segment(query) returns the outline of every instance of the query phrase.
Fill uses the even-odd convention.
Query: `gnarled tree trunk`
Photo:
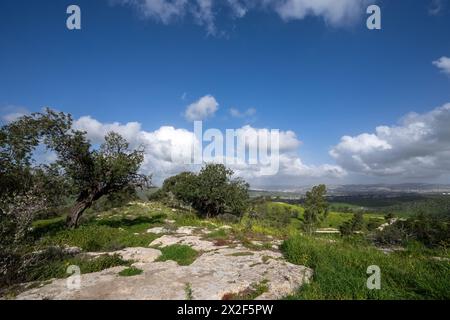
[[[93,203],[95,201],[99,199],[104,193],[100,190],[96,190],[89,192],[82,192],[77,199],[76,203],[72,208],[69,215],[67,216],[66,223],[67,227],[73,229],[78,227],[79,220],[85,210],[89,208]]]

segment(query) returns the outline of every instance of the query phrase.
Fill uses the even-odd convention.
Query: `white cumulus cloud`
[[[439,59],[435,61],[433,61],[433,65],[434,65],[442,71],[440,72],[442,72],[450,76],[450,58],[445,56],[444,56]]]
[[[354,137],[346,136],[342,137],[340,143],[332,148],[330,155],[335,158],[338,165],[351,172],[381,177],[393,176],[394,182],[400,179],[423,178],[436,178],[450,173],[450,103],[423,114],[412,113],[407,115],[395,126],[380,126],[376,128],[374,133],[364,133]]]
[[[324,19],[327,24],[334,26],[344,25],[352,22],[359,17],[365,15],[365,9],[369,4],[373,4],[377,2],[376,0],[371,1],[365,0],[110,0],[111,3],[115,4],[132,6],[138,10],[143,17],[155,20],[164,24],[168,24],[185,19],[189,18],[197,24],[205,27],[208,35],[218,35],[222,33],[217,31],[217,15],[220,11],[226,17],[228,11],[229,18],[234,19],[244,18],[250,11],[273,12],[277,14],[283,21],[300,20],[310,16],[320,17]]]
[[[366,0],[285,0],[283,1],[277,1],[276,12],[285,20],[303,19],[308,16],[318,16],[324,18],[326,22],[332,25],[340,25],[352,20],[361,15],[367,2]]]
[[[218,109],[219,105],[215,98],[210,95],[206,95],[188,106],[185,112],[185,118],[189,121],[197,121],[204,120],[214,115]]]
[[[13,122],[19,118],[30,113],[30,112],[27,108],[18,106],[10,105],[9,106],[1,107],[0,110],[0,118],[1,122],[5,123],[5,124]]]
[[[173,126],[164,126],[154,131],[144,131],[138,122],[120,123],[103,123],[89,116],[84,116],[74,121],[74,128],[85,131],[92,143],[97,145],[103,142],[104,136],[111,131],[117,132],[124,136],[130,143],[131,147],[143,146],[145,150],[145,158],[141,169],[144,174],[153,174],[155,183],[160,184],[166,177],[188,170],[199,170],[199,165],[190,164],[193,149],[203,143],[204,148],[209,144],[205,141],[201,142],[191,130],[173,128]],[[279,170],[274,174],[267,176],[267,164],[252,164],[242,159],[235,158],[233,164],[229,165],[237,175],[243,177],[251,183],[257,180],[259,185],[264,184],[269,185],[274,183],[283,184],[289,179],[300,179],[297,183],[301,183],[301,178],[339,178],[346,174],[345,170],[335,165],[307,165],[303,163],[298,154],[298,149],[301,144],[294,131],[279,131]],[[243,140],[246,146],[256,143],[256,139],[263,139],[268,136],[270,130],[266,128],[254,128],[247,125],[236,130],[237,140]],[[271,145],[269,145],[269,152],[273,152]],[[209,158],[202,159],[208,162]]]

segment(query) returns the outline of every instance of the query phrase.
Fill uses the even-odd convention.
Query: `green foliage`
[[[314,277],[312,283],[303,287],[294,295],[288,298],[295,299],[427,299],[450,299],[450,293],[448,289],[450,282],[450,266],[447,261],[438,261],[426,256],[422,256],[416,252],[411,257],[411,253],[392,253],[387,255],[365,243],[363,245],[356,242],[338,241],[331,243],[316,238],[303,236],[293,236],[283,243],[282,250],[287,260],[292,263],[307,266],[314,269]],[[381,290],[370,290],[366,288],[367,274],[367,266],[376,265],[381,268]]]
[[[105,142],[101,145],[99,150],[90,150],[90,145],[85,138],[84,134],[79,132],[73,132],[69,134],[62,135],[50,142],[50,146],[57,152],[59,158],[58,162],[64,169],[66,174],[77,188],[78,194],[77,200],[70,217],[68,217],[68,226],[77,228],[79,219],[85,209],[89,208],[94,202],[103,196],[126,190],[132,191],[136,187],[148,186],[148,178],[137,173],[143,159],[144,150],[136,150],[130,151],[128,142],[118,134],[113,132],[108,133],[105,137]]]
[[[377,219],[369,218],[367,222],[367,230],[369,231],[373,231],[375,230],[382,224],[379,219]]]
[[[26,248],[29,237],[29,232],[33,219],[39,215],[45,214],[63,202],[63,198],[70,188],[56,165],[49,165],[33,166],[32,152],[41,143],[43,138],[51,134],[53,126],[64,128],[71,121],[66,115],[48,111],[44,114],[39,113],[22,117],[15,121],[0,128],[0,276],[7,278],[14,278],[19,269],[26,263],[23,258],[23,252]]]
[[[156,261],[164,261],[171,260],[175,261],[180,265],[184,266],[192,264],[198,256],[198,252],[187,245],[174,244],[166,247],[160,248],[162,255]]]
[[[111,132],[106,135],[104,143],[97,149],[92,150],[91,145],[86,138],[86,133],[72,129],[72,115],[56,112],[47,108],[45,112],[24,116],[0,129],[0,212],[13,221],[15,214],[11,208],[17,206],[17,202],[30,203],[26,211],[32,216],[55,204],[61,203],[62,196],[77,194],[76,204],[67,220],[70,227],[77,227],[79,219],[83,212],[104,195],[110,195],[125,189],[132,190],[137,186],[147,185],[150,178],[136,174],[143,160],[143,150],[130,151],[128,143],[118,133]],[[41,142],[56,153],[57,161],[49,166],[33,167],[32,152]]]
[[[362,212],[355,212],[351,220],[349,221],[344,222],[339,228],[341,234],[346,236],[352,234],[356,231],[361,231],[364,227],[364,220]]]
[[[133,276],[137,275],[142,274],[143,270],[140,269],[132,266],[132,267],[127,268],[119,272],[119,275],[122,276],[128,277],[129,276]]]
[[[421,214],[428,215],[450,216],[450,197],[443,195],[432,195],[427,197],[423,196],[417,199],[412,199],[409,201],[400,201],[388,207],[383,208],[379,211],[385,212],[387,214],[395,214],[399,213],[403,215],[412,216],[416,216]]]
[[[429,247],[450,247],[450,217],[445,217],[441,216],[421,214],[404,220],[398,220],[394,223],[375,233],[375,241],[382,244],[407,244],[409,241],[414,240],[420,242]]]
[[[172,197],[186,205],[190,205],[193,208],[198,211],[201,216],[208,217],[223,215],[227,213],[235,215],[242,215],[246,210],[248,206],[248,184],[238,178],[232,180],[233,171],[220,164],[208,164],[197,174],[185,172],[173,177],[166,179],[162,189],[168,198]]]
[[[249,216],[265,225],[277,228],[282,228],[286,227],[291,223],[291,219],[295,219],[299,217],[300,213],[299,209],[289,205],[280,204],[276,203],[264,202],[266,203],[259,204],[255,206]]]
[[[312,190],[307,192],[304,206],[305,210],[303,220],[303,225],[306,232],[312,233],[319,224],[327,217],[328,211],[328,205],[327,201],[325,197],[327,191],[325,185],[320,185],[312,188]]]

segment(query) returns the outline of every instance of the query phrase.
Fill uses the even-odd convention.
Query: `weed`
[[[249,256],[254,255],[254,253],[249,251],[245,252],[244,251],[242,252],[237,252],[230,254],[227,255],[229,256],[233,256],[237,257],[242,256]]]
[[[138,275],[142,273],[144,271],[140,269],[132,266],[132,267],[127,268],[119,272],[119,275],[125,277]]]
[[[193,293],[192,288],[190,283],[186,283],[185,288],[185,294],[186,300],[193,300]]]

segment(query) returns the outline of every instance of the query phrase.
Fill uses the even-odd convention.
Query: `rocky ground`
[[[69,289],[67,283],[72,279],[56,279],[40,287],[28,290],[18,295],[16,299],[201,299],[219,299],[251,293],[259,286],[264,286],[256,299],[279,299],[294,292],[301,286],[310,281],[314,271],[306,267],[292,264],[285,261],[278,249],[280,240],[254,241],[251,249],[242,245],[239,241],[224,242],[216,241],[207,237],[211,230],[193,227],[184,227],[168,229],[163,227],[149,229],[148,232],[159,234],[159,238],[150,243],[148,248],[128,248],[107,254],[119,254],[124,260],[133,260],[133,266],[142,270],[141,274],[125,277],[118,274],[127,267],[114,267],[98,272],[81,275],[81,287]],[[175,261],[156,261],[161,254],[159,249],[174,244],[185,244],[201,253],[191,265],[181,266]],[[94,257],[103,253],[86,253]]]

